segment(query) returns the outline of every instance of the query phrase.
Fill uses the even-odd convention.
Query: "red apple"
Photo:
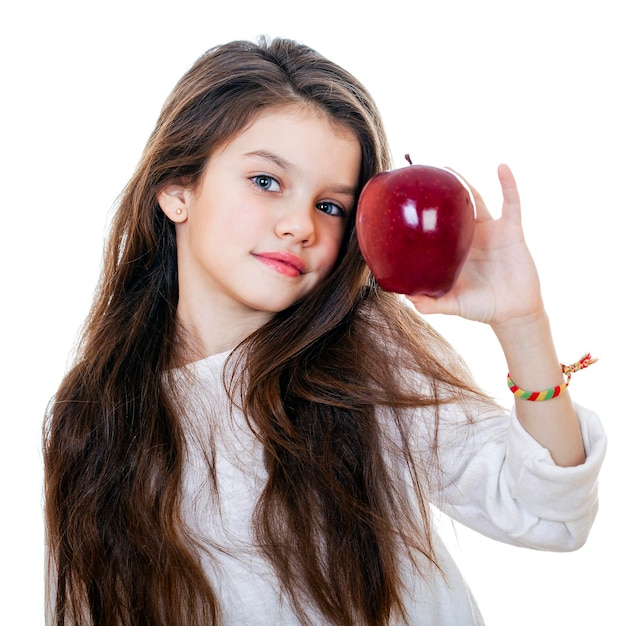
[[[359,244],[365,260],[381,288],[393,292],[410,295],[424,294],[438,297],[448,292],[454,284],[467,255],[473,239],[475,220],[475,203],[470,190],[458,176],[445,169],[431,166],[411,165],[379,174],[370,179],[363,188],[357,205],[356,227]]]

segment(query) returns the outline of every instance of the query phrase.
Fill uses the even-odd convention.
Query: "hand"
[[[476,225],[474,237],[468,256],[457,281],[451,291],[439,298],[420,295],[407,297],[420,312],[456,315],[489,324],[495,327],[522,324],[544,314],[538,275],[534,262],[525,242],[521,221],[520,199],[515,180],[511,171],[505,164],[497,169],[503,196],[503,204],[501,218],[493,219],[480,195],[470,184],[476,203]]]

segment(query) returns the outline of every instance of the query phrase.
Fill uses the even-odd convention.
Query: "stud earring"
[[[176,215],[181,215],[183,213],[183,209],[179,207],[179,208],[176,209]]]

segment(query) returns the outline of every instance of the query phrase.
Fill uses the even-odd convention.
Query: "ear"
[[[158,193],[157,198],[159,205],[167,217],[175,223],[181,223],[187,221],[189,204],[191,196],[190,192],[184,187],[178,184],[170,184],[164,188]]]

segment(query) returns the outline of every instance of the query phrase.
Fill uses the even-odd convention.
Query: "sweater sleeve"
[[[462,426],[448,422],[444,411],[439,449],[442,478],[434,504],[453,519],[489,537],[506,543],[538,549],[556,551],[575,550],[584,544],[594,521],[598,507],[598,477],[606,448],[606,437],[597,414],[576,405],[586,451],[586,461],[577,467],[559,467],[553,461],[548,450],[544,448],[525,431],[515,415],[515,411],[478,419],[471,424]]]

